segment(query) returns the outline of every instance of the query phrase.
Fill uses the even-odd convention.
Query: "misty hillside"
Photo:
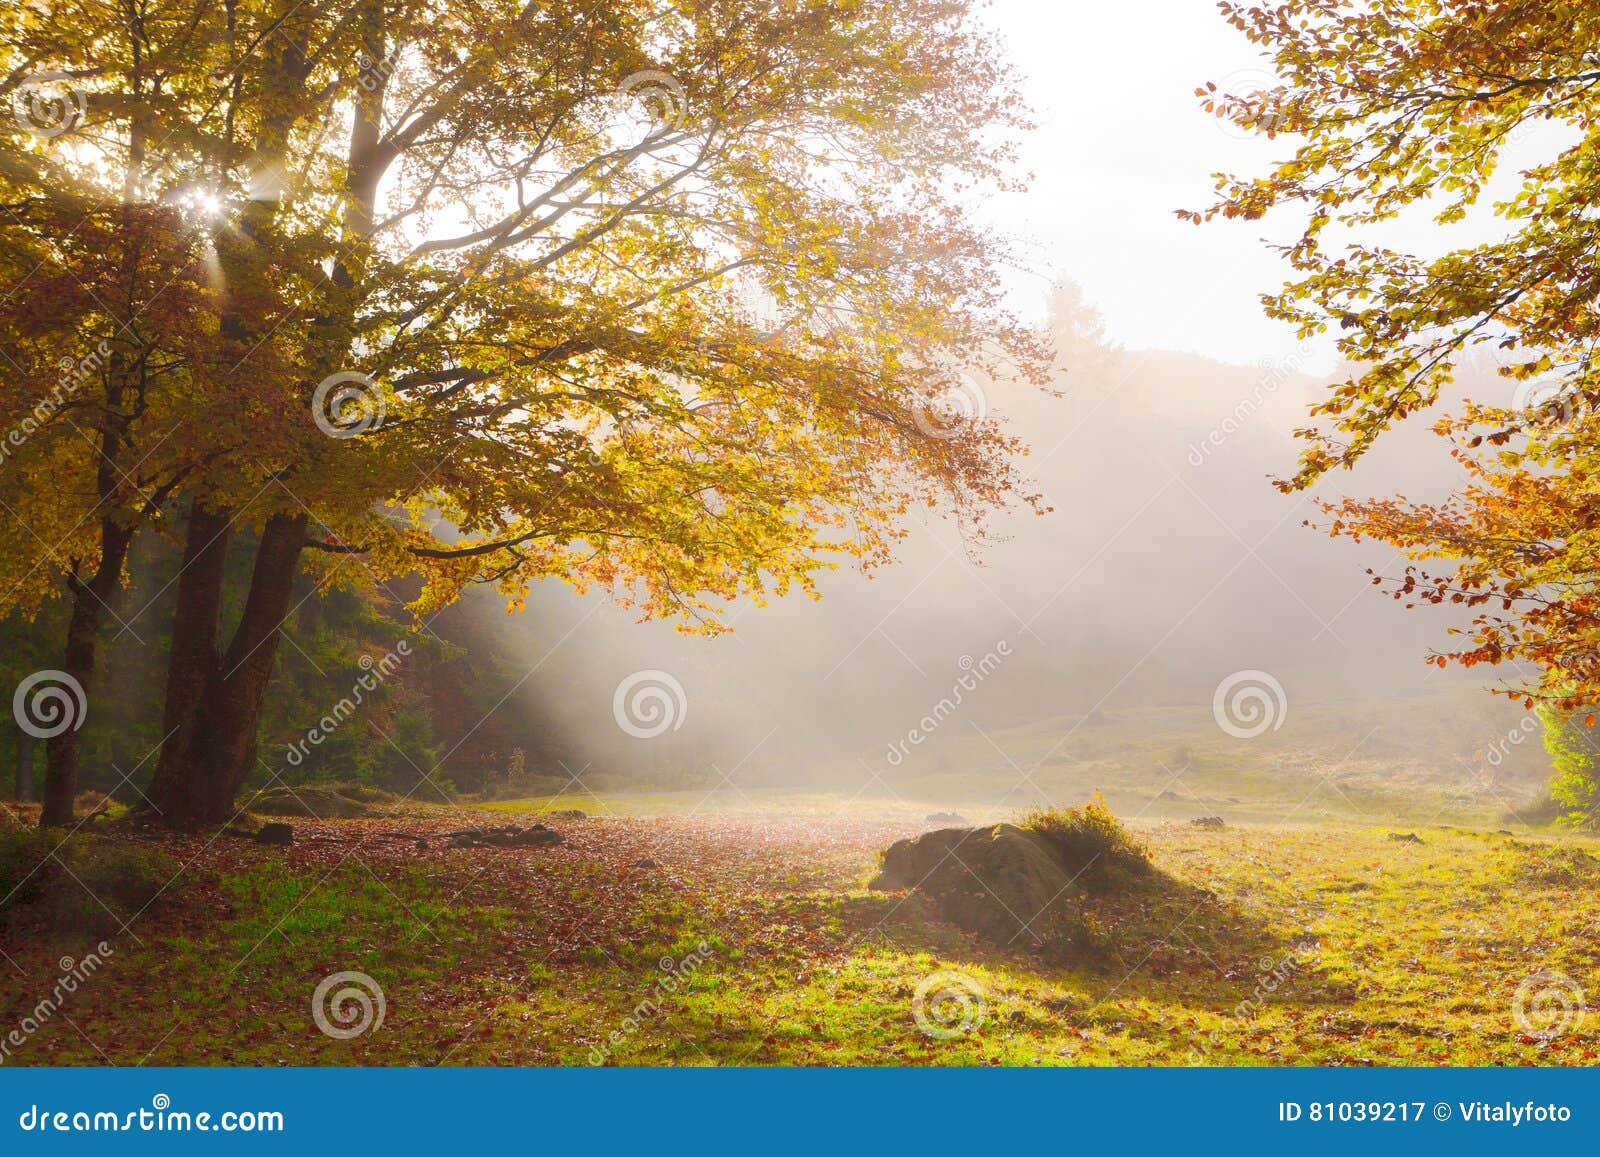
[[[1399,429],[1357,472],[1332,477],[1315,495],[1282,495],[1270,481],[1292,470],[1298,447],[1289,435],[1322,385],[1295,363],[1227,366],[1191,355],[1106,348],[1095,317],[1067,287],[1051,303],[1059,369],[1055,395],[1000,382],[984,386],[984,403],[1032,446],[1026,467],[1053,511],[1008,515],[981,556],[952,524],[922,522],[905,545],[900,565],[866,575],[844,569],[822,579],[822,606],[798,596],[733,611],[733,632],[716,638],[683,637],[663,625],[640,625],[601,596],[579,597],[550,583],[535,592],[525,613],[509,617],[482,591],[448,621],[501,650],[520,684],[493,723],[504,744],[527,747],[533,773],[712,787],[726,773],[734,784],[892,783],[937,770],[978,775],[981,764],[1058,758],[1041,733],[1071,749],[1077,727],[1112,720],[1129,743],[1126,770],[1109,766],[1099,780],[1109,790],[1151,761],[1138,741],[1148,719],[1176,711],[1203,742],[1219,738],[1258,759],[1267,744],[1303,744],[1329,767],[1365,732],[1364,750],[1445,782],[1510,776],[1506,799],[1524,797],[1546,773],[1538,736],[1503,742],[1524,716],[1511,702],[1484,693],[1492,673],[1443,672],[1423,661],[1453,620],[1447,610],[1406,611],[1372,586],[1366,567],[1391,576],[1401,569],[1392,551],[1355,546],[1302,524],[1320,517],[1312,498],[1396,492],[1445,495],[1455,480],[1422,422]],[[1233,671],[1267,671],[1283,685],[1288,710],[1280,729],[1252,743],[1221,735],[1210,715],[1213,690]],[[613,720],[613,693],[628,675],[661,670],[683,686],[681,725],[648,741],[630,737]],[[909,743],[906,737],[971,668],[958,719]],[[1312,708],[1341,704],[1373,719],[1354,732],[1314,725]],[[1506,389],[1504,382],[1480,372],[1479,390]]]

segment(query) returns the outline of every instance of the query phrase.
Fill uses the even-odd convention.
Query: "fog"
[[[1459,618],[1432,606],[1408,612],[1372,584],[1367,568],[1394,576],[1404,565],[1391,550],[1328,537],[1313,499],[1403,493],[1414,498],[1444,497],[1460,480],[1428,416],[1396,429],[1357,470],[1331,476],[1311,494],[1283,495],[1270,481],[1292,472],[1299,446],[1290,434],[1330,379],[1302,372],[1310,351],[1253,365],[1225,365],[1189,354],[1119,350],[1106,343],[1097,314],[1070,284],[1053,291],[1048,312],[1059,364],[1053,394],[999,381],[983,384],[984,404],[1032,447],[1025,466],[1053,511],[1008,513],[981,555],[950,521],[920,517],[895,566],[866,575],[846,568],[823,577],[818,602],[800,596],[732,608],[730,634],[688,638],[661,624],[638,624],[599,593],[582,598],[552,582],[534,591],[525,613],[510,617],[482,591],[454,614],[507,653],[521,683],[496,714],[498,732],[529,752],[529,770],[572,780],[574,790],[619,778],[659,787],[828,786],[878,791],[932,768],[959,777],[965,761],[1005,762],[1027,773],[1030,757],[1007,738],[1015,730],[1061,739],[1109,717],[1136,731],[1145,712],[1183,708],[1205,729],[1218,684],[1237,671],[1265,671],[1283,687],[1283,718],[1271,738],[1293,739],[1312,705],[1369,705],[1376,711],[1372,746],[1453,775],[1501,762],[1489,753],[1521,712],[1479,690],[1517,672],[1446,672],[1423,661]],[[1484,364],[1462,374],[1462,389],[1485,398],[1507,396],[1512,386]],[[1415,713],[1454,713],[1432,728],[1411,726]],[[1535,774],[1540,768],[1536,741],[1518,757]]]

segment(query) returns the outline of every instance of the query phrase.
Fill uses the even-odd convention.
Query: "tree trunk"
[[[69,681],[81,688],[87,704],[95,668],[97,639],[103,610],[115,595],[133,535],[131,530],[110,519],[101,519],[101,555],[95,571],[87,581],[72,579],[72,603],[62,668]],[[46,741],[46,770],[40,826],[70,826],[73,816],[73,799],[77,793],[78,731],[85,720],[75,717],[69,726]]]
[[[208,509],[197,502],[190,512],[171,631],[162,732],[164,739],[148,795],[157,819],[193,814],[196,804],[188,798],[192,780],[189,767],[190,751],[202,738],[198,716],[208,686],[218,675],[220,616],[225,586],[225,565],[232,531],[231,511]]]
[[[255,766],[258,732],[265,697],[290,604],[307,525],[305,516],[274,515],[268,519],[259,542],[249,592],[241,619],[224,656],[215,654],[215,617],[210,604],[197,607],[205,621],[188,623],[185,630],[184,657],[180,662],[176,622],[167,714],[167,728],[180,727],[165,743],[150,798],[162,821],[174,827],[207,826],[232,819],[236,794]],[[220,607],[220,580],[214,605]],[[190,613],[180,606],[180,617]]]
[[[15,800],[20,803],[29,803],[33,802],[34,780],[34,736],[19,727],[17,731],[17,763]]]

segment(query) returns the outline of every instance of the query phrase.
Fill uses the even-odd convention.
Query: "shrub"
[[[1072,870],[1099,871],[1119,871],[1132,874],[1142,874],[1151,870],[1152,866],[1147,853],[1112,812],[1098,790],[1087,804],[1074,808],[1035,808],[1025,815],[1018,826],[1041,835],[1054,846],[1063,860]]]
[[[7,927],[40,926],[51,931],[108,935],[120,931],[124,923],[149,905],[179,872],[178,864],[169,856],[140,845],[75,835],[63,840],[55,833],[31,828],[0,826],[0,919]]]

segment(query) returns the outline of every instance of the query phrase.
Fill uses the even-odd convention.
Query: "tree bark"
[[[169,677],[166,740],[151,791],[151,802],[164,824],[184,828],[219,824],[233,817],[235,796],[255,765],[260,719],[283,628],[291,607],[294,581],[306,534],[306,516],[274,515],[267,520],[259,543],[245,608],[225,654],[217,655],[215,609],[221,608],[220,560],[214,563],[219,581],[205,588],[208,599],[196,607],[199,618],[185,625],[182,659],[175,622],[173,661]],[[205,566],[203,578],[209,582],[211,567]],[[190,613],[180,605],[180,618]]]
[[[87,704],[95,670],[97,639],[103,609],[114,598],[134,532],[108,517],[101,519],[101,554],[94,573],[87,581],[74,577],[71,581],[72,605],[62,666],[64,674],[81,688]],[[72,823],[79,759],[78,731],[85,720],[75,718],[67,728],[47,740],[41,827],[66,826]]]
[[[18,803],[29,803],[33,802],[34,780],[34,736],[18,727],[17,732],[17,765],[15,798]]]
[[[210,510],[198,502],[191,508],[171,630],[162,733],[164,738],[148,796],[157,819],[192,813],[195,801],[190,800],[190,752],[199,737],[199,710],[210,682],[218,676],[220,617],[225,585],[225,567],[232,527],[230,510]]]

